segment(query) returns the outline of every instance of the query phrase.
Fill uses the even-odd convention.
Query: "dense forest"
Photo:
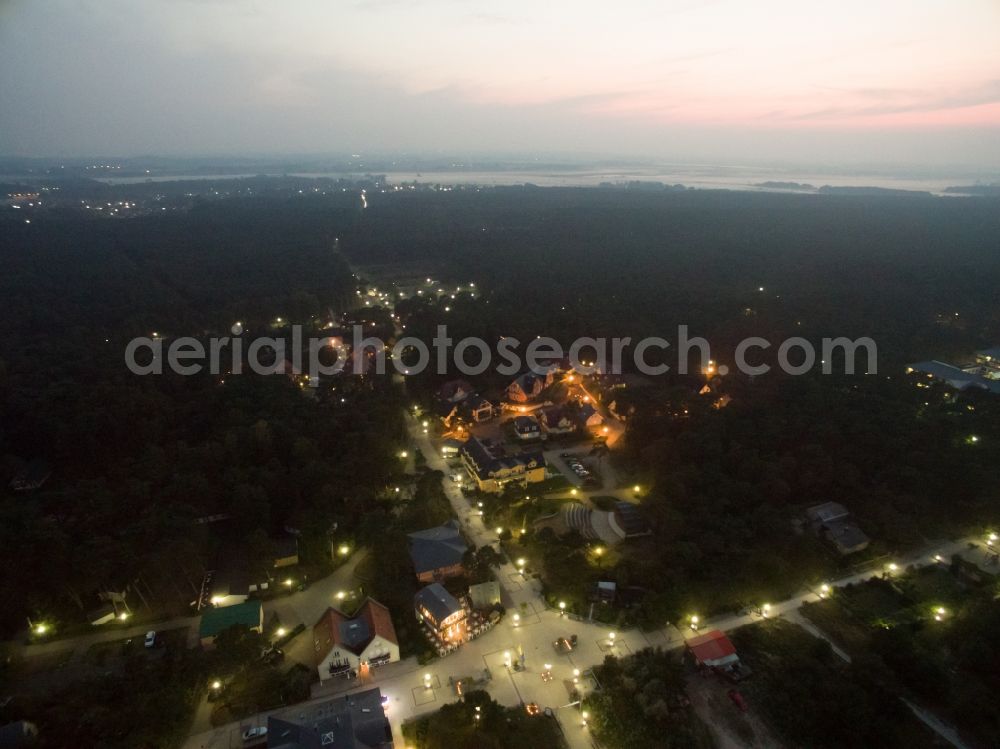
[[[287,189],[266,189],[269,183],[215,182],[202,195],[183,193],[187,207],[112,220],[63,205],[24,223],[14,210],[0,213],[5,313],[0,322],[0,477],[6,483],[30,461],[42,458],[54,468],[51,481],[37,493],[2,496],[4,590],[17,605],[4,608],[2,626],[10,634],[29,616],[79,617],[94,591],[137,574],[151,588],[184,601],[216,543],[192,521],[213,513],[233,516],[232,533],[244,546],[266,554],[269,536],[289,526],[301,531],[304,561],[323,564],[327,531],[378,539],[363,510],[392,480],[393,453],[404,436],[398,390],[378,378],[326,387],[305,396],[285,377],[135,377],[123,367],[123,346],[134,335],[207,336],[241,322],[247,332],[277,335],[276,318],[318,331],[349,313],[358,281],[349,266],[408,267],[453,283],[477,282],[476,292],[446,300],[408,298],[397,305],[412,334],[429,336],[437,323],[448,322],[452,338],[481,337],[673,336],[679,323],[710,340],[720,359],[744,336],[872,336],[879,346],[879,377],[729,378],[713,384],[734,401],[721,412],[694,402],[691,378],[659,381],[630,425],[620,459],[653,485],[644,509],[665,544],[620,566],[621,582],[658,579],[646,618],[654,622],[689,605],[722,606],[760,589],[779,595],[790,584],[789,564],[804,574],[823,574],[830,565],[790,531],[789,518],[803,505],[833,498],[847,505],[884,551],[994,518],[997,456],[995,400],[916,390],[901,375],[904,361],[965,355],[1000,339],[1000,212],[995,199],[891,195],[787,195],[714,191],[533,188],[370,190],[365,208],[358,189],[310,189],[300,178]],[[10,573],[22,564],[39,570],[32,581]],[[437,379],[412,381],[412,394],[434,387]],[[973,451],[964,440],[970,433],[984,437]],[[369,315],[386,323],[389,310]],[[723,591],[699,602],[703,590]],[[690,411],[680,420],[674,402]]]
[[[196,595],[203,571],[211,567],[220,543],[213,525],[195,523],[199,517],[229,516],[225,538],[253,558],[267,559],[271,537],[289,527],[299,531],[302,562],[322,567],[328,560],[330,527],[349,539],[368,500],[388,482],[393,444],[403,436],[397,392],[386,382],[349,382],[307,394],[287,377],[135,376],[125,368],[124,349],[132,335],[207,336],[241,321],[249,333],[283,334],[271,327],[276,316],[317,329],[354,296],[355,282],[347,265],[333,249],[336,230],[357,214],[357,194],[326,197],[321,204],[281,195],[198,203],[191,210],[116,221],[95,219],[72,211],[54,211],[28,225],[5,216],[0,238],[4,269],[0,282],[6,310],[0,321],[0,475],[5,486],[31,460],[51,465],[52,477],[37,493],[3,493],[0,503],[4,606],[0,626],[7,635],[24,626],[26,616],[70,627],[98,603],[96,593],[131,585],[155,613],[183,612]]]

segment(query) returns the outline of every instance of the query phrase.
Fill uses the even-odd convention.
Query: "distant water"
[[[768,169],[754,166],[683,165],[588,167],[528,169],[391,171],[373,167],[369,173],[385,174],[390,183],[415,182],[446,185],[464,185],[505,186],[527,184],[542,186],[596,186],[602,183],[620,184],[632,181],[659,182],[697,188],[760,191],[791,191],[780,188],[762,186],[766,182],[807,184],[817,188],[827,185],[839,187],[859,186],[921,191],[942,194],[946,187],[1000,181],[1000,174],[987,178],[962,173],[925,175],[917,173],[895,174],[884,172]],[[135,184],[147,182],[197,180],[221,180],[254,177],[258,174],[170,175],[101,178],[109,184]],[[351,178],[363,176],[366,172],[311,172],[275,173],[270,176],[290,176],[312,178]]]

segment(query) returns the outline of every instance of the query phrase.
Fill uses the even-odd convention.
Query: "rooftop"
[[[725,665],[738,660],[735,647],[726,635],[719,630],[713,630],[705,634],[694,637],[686,641],[686,646],[699,664],[711,666]]]
[[[201,638],[214,637],[232,626],[242,625],[248,628],[260,627],[262,620],[262,603],[258,601],[245,601],[247,602],[225,607],[217,607],[205,609],[202,615],[198,633]]]
[[[494,456],[478,438],[472,437],[462,446],[462,454],[473,466],[478,477],[482,480],[488,480],[492,474],[504,469],[512,469],[521,466],[527,469],[545,466],[545,460],[542,453],[524,453],[513,456]]]
[[[807,508],[806,515],[811,521],[823,524],[847,517],[849,514],[848,510],[841,504],[834,502],[828,502]]]
[[[457,599],[453,596],[439,583],[433,583],[418,591],[414,599],[415,607],[426,609],[436,622],[440,622],[463,608]]]
[[[389,749],[393,746],[392,732],[381,703],[382,697],[380,690],[376,687],[361,692],[302,707],[295,707],[280,716],[271,715],[268,719],[267,745],[269,749]]]
[[[322,661],[334,646],[341,646],[359,655],[363,652],[376,635],[395,644],[399,644],[388,608],[373,599],[368,598],[351,619],[333,607],[327,609],[313,628],[314,648],[318,660]]]
[[[468,547],[459,530],[458,521],[452,520],[445,525],[409,534],[409,551],[416,573],[420,574],[460,564]]]

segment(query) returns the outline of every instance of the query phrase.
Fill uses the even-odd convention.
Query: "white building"
[[[399,660],[399,646],[389,610],[383,605],[369,597],[352,619],[332,607],[328,609],[313,628],[314,649],[317,667],[321,683],[333,677],[351,672],[358,674],[368,669]]]

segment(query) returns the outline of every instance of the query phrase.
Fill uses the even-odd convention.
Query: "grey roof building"
[[[459,530],[459,526],[457,520],[452,520],[442,526],[408,534],[409,542],[409,552],[418,578],[430,576],[446,576],[453,573],[453,568],[461,565],[468,547]]]
[[[382,695],[377,687],[362,692],[337,698],[301,709],[296,715],[293,710],[281,716],[270,716],[268,720],[267,749],[391,749],[393,742],[391,728],[382,705]]]

